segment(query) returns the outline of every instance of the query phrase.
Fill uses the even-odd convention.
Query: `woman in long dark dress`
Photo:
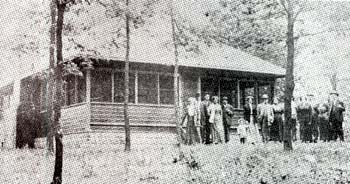
[[[274,120],[271,126],[271,137],[272,141],[283,141],[283,118],[284,108],[282,103],[279,103],[279,102],[278,98],[274,98],[273,110],[274,114]]]
[[[299,122],[302,127],[302,132],[301,130],[302,135],[301,136],[302,142],[313,142],[312,139],[312,127],[311,123],[312,119],[312,106],[308,103],[306,98],[303,98],[303,100],[297,107],[297,114]]]

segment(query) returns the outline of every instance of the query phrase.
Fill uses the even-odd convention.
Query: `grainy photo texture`
[[[350,1],[313,0],[0,0],[0,131],[0,183],[61,184],[161,183],[168,184],[236,183],[259,184],[288,183],[350,183],[350,87]]]

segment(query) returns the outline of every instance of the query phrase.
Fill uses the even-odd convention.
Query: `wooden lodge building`
[[[123,105],[124,95],[123,84],[124,76],[123,72],[124,64],[125,49],[121,44],[118,49],[111,43],[111,39],[115,37],[114,30],[119,30],[120,26],[116,20],[105,16],[105,8],[100,6],[82,5],[87,11],[83,11],[79,17],[72,13],[67,12],[64,19],[72,24],[91,23],[92,18],[100,23],[74,36],[74,41],[84,46],[84,51],[71,44],[68,40],[64,40],[63,56],[76,63],[83,72],[83,76],[66,76],[64,84],[64,100],[60,119],[64,134],[77,135],[86,132],[107,132],[113,130],[123,130]],[[139,130],[175,131],[173,75],[175,61],[170,16],[162,13],[168,6],[161,4],[153,10],[157,13],[150,17],[140,28],[132,30],[130,38],[130,93],[129,114],[132,133]],[[202,95],[206,92],[220,97],[227,96],[230,102],[235,108],[235,118],[242,117],[243,106],[247,95],[254,95],[257,104],[261,101],[260,96],[265,93],[273,97],[275,80],[285,76],[285,70],[268,62],[231,47],[214,44],[210,46],[197,43],[199,52],[191,52],[179,47],[179,82],[178,86],[180,113],[183,113],[184,102],[190,97],[194,97],[198,93]],[[24,75],[27,70],[18,71],[19,76],[11,83],[0,88],[0,106],[1,112],[0,125],[0,141],[9,147],[14,147],[16,123],[16,112],[19,104],[29,102],[39,109],[43,117],[46,111],[47,83],[44,72],[30,72]],[[44,117],[42,120],[37,134],[38,138],[45,136],[47,128]],[[49,59],[38,56],[39,62],[35,59],[24,63],[32,62],[34,67],[41,63],[47,63]],[[93,62],[93,68],[84,68],[83,61],[88,59]],[[180,12],[183,17],[188,13],[201,12],[195,11]],[[190,17],[202,17],[199,15],[187,14]],[[62,39],[69,39],[66,34]],[[42,53],[47,53],[45,49]]]
[[[180,58],[179,63],[179,82],[178,87],[180,111],[182,114],[185,101],[189,97],[195,97],[196,93],[202,94],[206,92],[220,97],[227,96],[230,102],[236,109],[235,114],[236,119],[241,118],[246,95],[255,95],[255,103],[260,103],[262,94],[266,93],[273,97],[275,80],[284,76],[285,70],[266,61],[232,48],[217,47],[208,50],[197,57],[189,58]],[[108,131],[118,129],[123,129],[123,105],[124,96],[123,84],[124,76],[123,69],[125,63],[121,60],[110,60],[94,58],[89,58],[93,63],[93,68],[84,68],[82,62],[87,58],[77,57],[72,60],[81,68],[84,76],[66,76],[64,84],[64,104],[62,110],[61,122],[64,134],[72,134],[99,131]],[[153,130],[163,131],[168,130],[172,131],[175,127],[174,110],[173,71],[174,71],[173,60],[166,63],[161,62],[153,62],[131,61],[130,66],[130,101],[129,106],[130,124],[132,129]],[[11,106],[30,101],[44,114],[46,110],[47,83],[44,77],[36,74],[20,79],[20,93],[13,93],[13,83],[0,88],[0,106],[2,114],[0,122],[15,126],[13,110],[17,107],[10,108],[12,95],[19,95],[19,102]],[[38,137],[46,135],[44,120]],[[5,116],[7,109],[11,109],[12,113]],[[9,141],[9,136],[2,141]]]

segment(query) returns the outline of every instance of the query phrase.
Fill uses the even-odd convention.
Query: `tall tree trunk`
[[[333,72],[330,79],[331,85],[332,86],[332,90],[336,90],[335,91],[337,90],[337,81],[338,83],[337,73],[335,72]]]
[[[61,1],[57,1],[57,16],[56,37],[57,41],[56,42],[56,46],[57,62],[55,75],[56,81],[56,95],[54,107],[54,116],[55,138],[56,147],[55,160],[55,168],[53,178],[53,184],[62,184],[62,177],[63,157],[63,144],[62,139],[63,135],[62,134],[59,120],[61,115],[62,86],[63,82],[62,78],[63,70],[63,66],[62,43],[62,34],[64,18],[64,14],[66,6],[66,3],[58,3]]]
[[[50,7],[51,24],[50,31],[50,44],[49,53],[50,57],[49,62],[50,64],[49,69],[48,84],[47,82],[48,87],[48,91],[47,95],[48,95],[47,99],[47,103],[46,108],[47,106],[47,112],[45,120],[46,120],[48,128],[47,139],[47,148],[50,153],[53,153],[54,150],[53,145],[53,117],[52,119],[53,113],[53,96],[54,90],[53,92],[54,86],[54,78],[55,58],[55,47],[56,31],[55,33],[56,27],[56,0],[51,0]]]
[[[173,10],[173,5],[171,1],[170,6],[171,25],[172,29],[172,35],[174,50],[175,61],[174,66],[174,105],[175,117],[177,136],[177,140],[179,149],[182,143],[181,132],[179,113],[179,107],[178,82],[178,75],[179,77],[178,70],[178,55],[179,57],[178,48],[178,43],[176,37],[175,24],[175,20]],[[181,159],[182,154],[181,150],[180,153],[180,157]]]
[[[129,96],[129,65],[130,45],[130,23],[129,19],[130,19],[128,10],[126,13],[126,52],[125,59],[124,84],[124,91],[125,89],[124,96],[124,110],[125,130],[125,151],[130,151],[131,147],[130,129],[129,118],[128,110]],[[129,4],[129,0],[126,0],[126,5],[128,8]]]
[[[288,7],[289,8],[289,12],[287,12],[287,19],[288,23],[287,32],[287,59],[286,80],[285,102],[285,110],[284,133],[284,139],[283,143],[284,147],[284,150],[288,151],[293,149],[292,145],[291,124],[292,126],[291,110],[292,112],[291,105],[291,101],[293,96],[294,86],[295,86],[294,81],[294,55],[295,51],[294,34],[294,22],[292,13],[290,13],[294,11],[291,10],[292,6],[290,3]]]

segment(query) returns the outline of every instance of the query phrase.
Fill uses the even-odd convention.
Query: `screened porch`
[[[83,76],[72,76],[66,77],[64,85],[64,106],[62,110],[62,124],[66,133],[73,132],[89,131],[96,129],[106,129],[124,125],[123,105],[124,99],[124,74],[123,70],[100,67],[93,70],[85,70]],[[131,70],[129,77],[129,109],[130,125],[133,127],[158,127],[175,128],[174,102],[174,83],[173,74],[169,72],[146,70]],[[261,78],[257,77],[253,78],[235,76],[233,71],[227,71],[228,75],[222,76],[222,72],[214,75],[208,75],[204,69],[199,70],[195,69],[189,74],[185,69],[180,71],[178,89],[179,97],[180,115],[188,97],[195,97],[197,93],[202,95],[206,92],[220,97],[227,96],[230,104],[234,106],[236,110],[236,119],[243,117],[243,107],[245,103],[245,97],[249,95],[255,96],[255,103],[260,103],[262,94],[268,94],[272,99],[274,88],[274,78]]]

